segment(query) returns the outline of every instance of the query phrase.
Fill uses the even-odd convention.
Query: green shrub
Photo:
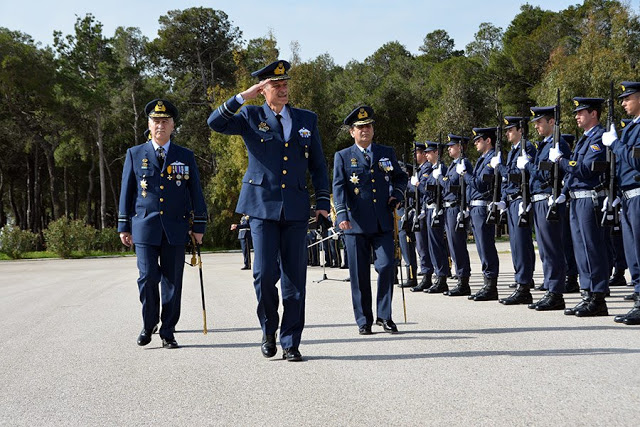
[[[124,247],[120,239],[119,234],[116,228],[106,228],[98,231],[97,232],[94,244],[93,249],[105,252],[117,252],[122,251]]]
[[[50,223],[47,229],[44,233],[47,249],[55,253],[62,258],[69,258],[74,250],[78,251],[82,254],[88,254],[94,244],[96,238],[97,230],[80,220],[76,220],[72,221],[64,217]]]
[[[19,259],[26,252],[35,250],[38,235],[27,230],[22,230],[17,226],[6,224],[0,231],[0,250],[13,259]]]

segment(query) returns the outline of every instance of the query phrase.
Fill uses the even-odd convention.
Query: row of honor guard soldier
[[[328,173],[319,135],[317,115],[310,111],[291,107],[288,103],[289,99],[288,85],[290,64],[280,59],[251,74],[260,81],[248,89],[234,96],[215,109],[208,119],[208,124],[214,131],[229,135],[242,135],[248,154],[248,167],[243,179],[236,212],[248,214],[255,254],[253,269],[254,285],[258,303],[257,314],[263,333],[261,352],[266,357],[272,357],[277,353],[276,332],[280,327],[280,341],[283,351],[283,358],[289,361],[303,360],[299,349],[305,318],[306,274],[307,258],[306,238],[310,207],[310,198],[307,186],[307,170],[310,174],[315,191],[317,214],[327,217],[330,206]],[[276,283],[281,278],[283,313],[281,323],[278,312],[279,298]],[[263,105],[242,105],[247,101],[254,99],[263,94],[265,101]]]
[[[141,346],[148,345],[161,320],[159,333],[164,348],[178,348],[174,333],[180,314],[185,245],[191,232],[197,242],[201,244],[206,224],[207,212],[199,178],[198,170],[193,152],[174,143],[171,138],[179,112],[172,103],[164,99],[157,99],[148,103],[144,109],[147,114],[150,139],[145,143],[128,149],[124,163],[119,204],[118,229],[122,243],[127,246],[134,244],[139,272],[138,285],[142,306],[143,328],[136,342]]]
[[[242,215],[240,223],[236,224],[231,224],[231,230],[237,230],[243,256],[243,266],[241,270],[251,270],[251,250],[252,244],[249,221],[249,215]]]
[[[338,226],[344,233],[344,239],[348,259],[354,316],[361,335],[372,335],[373,316],[370,271],[371,250],[375,253],[374,267],[378,273],[376,305],[377,309],[375,323],[383,328],[385,332],[396,333],[398,329],[392,319],[392,306],[393,284],[395,270],[394,253],[394,210],[402,200],[407,183],[407,174],[401,170],[394,150],[390,147],[373,143],[375,118],[373,108],[366,106],[362,106],[352,111],[343,121],[354,141],[353,145],[335,153],[334,161],[333,192]]]

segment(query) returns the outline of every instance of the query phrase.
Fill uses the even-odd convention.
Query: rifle
[[[460,211],[457,216],[454,230],[457,232],[466,232],[466,218],[464,214],[467,205],[466,184],[463,175],[459,175],[459,181],[460,195],[459,199]],[[465,146],[464,142],[465,138],[463,136],[460,141],[460,153],[459,160],[463,165],[465,161]]]
[[[494,168],[493,196],[491,208],[488,213],[485,223],[489,225],[498,225],[501,220],[501,216],[498,211],[497,204],[501,198],[501,185],[502,179],[499,171],[499,167]],[[501,143],[502,135],[502,125],[500,120],[497,130],[496,135],[495,152],[498,157],[499,155],[502,161],[502,141]]]
[[[421,196],[419,192],[419,184],[415,186],[414,193],[414,217],[412,226],[411,231],[415,233],[420,231],[420,227],[419,218],[421,206],[420,205],[420,200]],[[412,155],[413,159],[413,171],[419,182],[420,177],[418,173],[418,169],[416,163],[416,155],[414,150]]]
[[[558,208],[556,202],[557,199],[560,194],[562,184],[560,176],[559,162],[554,162],[551,171],[551,178],[553,182],[552,191],[553,203],[549,208],[546,217],[547,221],[552,222],[559,222],[559,217]],[[561,122],[560,99],[560,88],[557,89],[556,105],[554,111],[554,118],[553,141],[554,147],[559,151],[561,134],[560,129]]]
[[[404,199],[403,204],[404,213],[402,222],[401,229],[405,231],[407,234],[411,232],[412,225],[409,221],[409,211],[408,194],[408,190],[405,189]],[[403,153],[402,160],[406,169],[406,143],[405,145],[405,149]]]
[[[518,218],[518,227],[526,227],[530,225],[530,211],[527,210],[531,204],[531,200],[529,186],[529,174],[526,168],[521,171],[521,183],[520,183],[523,211]],[[520,128],[522,132],[521,143],[521,152],[520,154],[522,158],[527,158],[526,145],[528,133],[528,125],[525,118],[520,119]]]
[[[395,264],[399,266],[401,279],[402,283],[402,277],[401,258],[402,260],[401,250],[399,242],[398,217],[397,209],[393,209],[394,229],[394,254]],[[404,315],[404,320],[406,324],[407,322],[406,305],[404,287],[401,287],[403,305]]]
[[[435,188],[436,195],[435,198],[435,205],[436,205],[432,214],[431,223],[431,227],[436,228],[443,226],[443,214],[442,191],[442,187],[436,179]],[[438,158],[437,167],[434,164],[434,170],[442,165],[442,160],[444,144],[442,142],[442,134],[440,134],[437,151],[438,153]]]
[[[612,227],[611,235],[621,234],[619,212],[617,206],[612,205],[617,196],[616,171],[616,157],[611,147],[607,147],[606,154],[606,161],[608,165],[608,169],[606,172],[605,182],[608,184],[606,189],[607,193],[607,203],[603,208],[604,214],[601,221],[601,225]],[[610,94],[608,102],[607,131],[610,129],[614,121],[614,84],[612,80],[610,83]]]

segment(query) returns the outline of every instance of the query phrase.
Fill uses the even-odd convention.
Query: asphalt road
[[[609,317],[577,318],[557,312],[536,312],[523,306],[503,306],[496,302],[472,302],[463,297],[406,293],[407,324],[403,320],[402,297],[397,287],[394,297],[394,318],[401,333],[391,336],[375,326],[373,336],[359,336],[353,316],[346,270],[326,269],[329,280],[314,283],[324,275],[319,266],[308,270],[306,327],[300,349],[306,361],[296,364],[281,360],[281,349],[274,359],[263,359],[259,347],[261,333],[256,315],[251,271],[241,271],[241,253],[203,254],[209,334],[204,335],[197,268],[186,267],[182,311],[176,338],[182,349],[164,350],[157,334],[146,348],[135,345],[142,323],[136,283],[137,273],[134,257],[68,260],[0,261],[0,426],[181,425],[403,425],[636,425],[640,394],[640,378],[637,373],[640,356],[640,327],[614,324],[613,316],[630,310],[630,302],[621,300],[632,288],[612,288]],[[500,296],[508,296],[512,274],[508,245],[501,244]],[[472,245],[473,290],[481,286],[479,261]],[[579,296],[573,293],[566,298],[569,306],[577,303]],[[541,281],[542,270],[538,264],[535,279]]]

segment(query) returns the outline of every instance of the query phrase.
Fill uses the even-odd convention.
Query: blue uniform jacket
[[[543,141],[538,144],[538,150],[533,163],[527,163],[526,168],[530,175],[530,194],[552,194],[553,184],[551,178],[551,171],[540,170],[539,168],[540,162],[547,161],[549,160],[549,151],[554,145],[552,141]],[[568,158],[571,154],[571,150],[567,142],[561,137],[560,140],[559,146],[563,156]],[[563,179],[564,173],[560,169],[560,179]]]
[[[456,165],[459,163],[460,159],[456,159],[450,166],[445,174],[439,177],[439,182],[443,189],[442,193],[443,201],[452,202],[459,201],[460,197],[459,191],[451,192],[451,186],[460,186],[460,175],[456,171]],[[468,171],[472,170],[472,166],[469,160],[465,158],[464,160],[467,172]],[[468,189],[467,191],[467,197],[468,195]],[[466,207],[462,207],[463,209]]]
[[[520,184],[516,182],[509,181],[509,176],[513,174],[521,174],[521,170],[517,166],[517,159],[521,154],[522,143],[519,143],[517,147],[511,149],[508,154],[506,162],[498,166],[502,179],[502,200],[506,200],[506,197],[515,195],[521,191]],[[531,142],[526,141],[525,146],[526,153],[529,163],[533,161],[536,155],[536,147]]]
[[[235,114],[242,105],[233,97],[216,109],[209,117],[208,124],[215,131],[229,135],[241,135],[247,148],[249,161],[236,209],[237,213],[245,213],[251,217],[269,220],[279,220],[283,212],[286,221],[308,221],[310,212],[309,192],[306,181],[306,171],[310,171],[316,196],[316,206],[318,210],[330,211],[329,185],[327,168],[322,149],[320,136],[317,126],[317,115],[313,112],[288,106],[292,121],[292,127],[289,141],[284,141],[279,132],[279,125],[275,116],[266,103],[261,106],[247,105]]]
[[[436,192],[429,189],[429,186],[435,186],[437,183],[435,179],[432,175],[433,170],[434,166],[427,162],[425,162],[426,167],[422,171],[421,175],[419,177],[420,181],[418,187],[420,192],[423,196],[423,202],[426,204],[432,204],[436,202]],[[448,171],[447,166],[442,162],[442,173],[441,177],[446,175]]]
[[[623,130],[619,142],[613,146],[617,162],[617,173],[619,181],[619,187],[623,190],[629,190],[640,186],[640,182],[636,181],[634,178],[640,174],[640,159],[632,157],[633,153],[633,148],[640,146],[640,124],[631,122]]]
[[[489,175],[493,176],[494,170],[489,164],[491,160],[495,155],[495,150],[491,149],[483,156],[479,157],[473,169],[467,168],[467,173],[465,173],[464,178],[467,185],[468,195],[469,201],[474,200],[481,200],[490,201],[492,198],[492,194],[491,190],[492,186],[491,182],[485,181],[484,175]]]
[[[188,239],[189,222],[193,211],[193,232],[205,233],[207,214],[205,201],[202,192],[198,170],[193,152],[172,142],[163,165],[159,164],[151,141],[128,149],[124,164],[119,205],[118,232],[131,232],[134,244],[161,245],[162,229],[171,245],[184,245]]]
[[[388,206],[388,199],[392,196],[402,203],[407,183],[407,174],[403,172],[397,160],[394,150],[390,147],[372,143],[370,147],[372,152],[370,169],[367,165],[363,153],[355,144],[335,153],[334,162],[333,194],[338,224],[344,221],[350,221],[352,229],[345,230],[345,234],[374,234],[380,230],[384,232],[394,230],[393,212]],[[393,169],[388,171],[382,169],[381,159],[388,159]]]
[[[246,238],[248,233],[250,235],[249,215],[243,215],[237,227],[238,233],[238,239],[241,240]]]
[[[606,153],[604,145],[602,143],[602,135],[605,129],[599,124],[591,130],[590,136],[583,135],[576,144],[574,151],[570,158],[571,159],[563,158],[558,159],[560,167],[565,173],[565,185],[562,192],[566,194],[567,190],[575,191],[580,190],[592,190],[601,183],[602,172],[595,172],[591,170],[593,162],[597,161],[601,162],[606,160]]]

